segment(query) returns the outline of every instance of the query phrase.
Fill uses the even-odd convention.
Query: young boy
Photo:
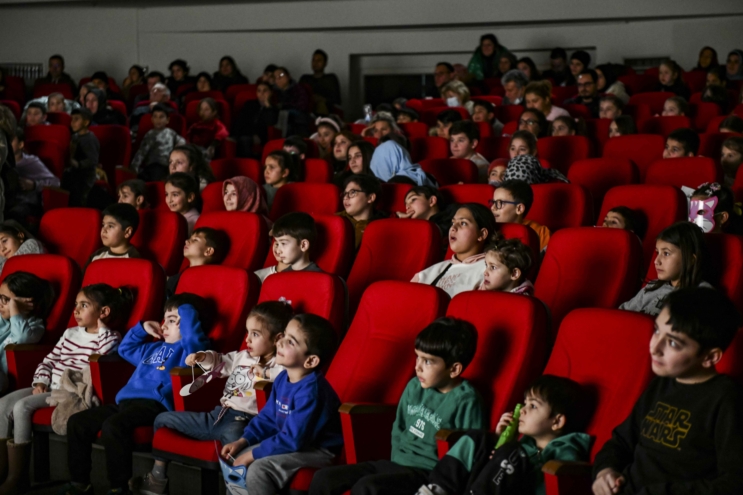
[[[536,495],[544,492],[544,480],[541,471],[542,465],[551,460],[572,461],[587,460],[591,440],[589,435],[575,432],[581,419],[580,408],[581,389],[579,384],[567,378],[550,375],[544,375],[533,382],[525,392],[525,404],[521,410],[517,430],[522,436],[520,440],[507,442],[498,449],[492,449],[497,444],[491,433],[471,431],[461,438],[436,465],[429,478],[430,485],[420,487],[416,495],[454,495],[458,493],[492,493],[494,479],[498,479],[498,493],[506,493]],[[497,436],[502,435],[513,419],[513,414],[509,412],[503,414],[495,430]]]
[[[486,266],[483,283],[479,290],[503,291],[526,295],[533,295],[533,284],[525,277],[532,265],[532,255],[528,246],[524,245],[519,239],[501,239],[485,248],[485,262]]]
[[[87,202],[87,197],[95,182],[96,171],[99,161],[100,144],[96,136],[90,132],[88,128],[93,116],[87,108],[73,109],[71,115],[71,129],[73,133],[71,138],[70,153],[70,167],[65,170],[62,181],[62,187],[70,192],[69,206],[84,206]]]
[[[97,250],[90,257],[88,264],[99,259],[118,258],[139,258],[140,254],[130,243],[131,238],[135,234],[139,224],[139,215],[136,209],[129,204],[121,203],[116,203],[107,207],[102,213],[103,218],[101,232],[101,240],[104,247]]]
[[[454,122],[449,131],[450,150],[453,158],[470,160],[477,165],[479,172],[479,182],[484,183],[487,178],[488,160],[474,150],[479,142],[480,134],[478,125],[472,121],[463,121]]]
[[[146,181],[156,181],[163,180],[168,174],[169,157],[172,150],[177,146],[186,144],[186,140],[174,130],[168,127],[170,110],[162,104],[156,104],[151,111],[151,116],[153,128],[146,133],[137,152],[131,160],[131,167],[138,175],[142,179]]]
[[[624,103],[621,99],[614,95],[606,95],[601,98],[599,102],[599,118],[604,119],[609,119],[613,120],[622,115]]]
[[[743,137],[729,137],[724,141],[722,145],[720,162],[724,173],[724,186],[731,187],[734,185],[738,170],[743,162]]]
[[[145,198],[146,186],[145,181],[138,179],[131,179],[120,183],[117,189],[118,197],[118,203],[122,203],[129,204],[134,207],[137,211],[147,209],[149,206]]]
[[[7,205],[7,209],[13,212],[13,217],[20,217],[24,222],[27,216],[36,216],[40,217],[43,212],[41,202],[41,192],[44,187],[59,187],[60,182],[36,155],[25,154],[24,148],[25,134],[23,128],[17,127],[15,135],[11,144],[14,154],[20,189],[14,196],[14,205]],[[8,210],[5,217],[8,218]]]
[[[405,198],[406,212],[397,212],[398,218],[406,218],[427,220],[436,225],[442,235],[442,241],[444,245],[444,253],[448,244],[448,232],[451,226],[451,219],[454,212],[449,209],[443,207],[438,189],[430,186],[414,186],[406,194]]]
[[[90,479],[92,446],[101,431],[100,441],[105,447],[107,474],[111,489],[108,494],[128,493],[128,483],[132,475],[133,431],[140,426],[152,426],[158,414],[174,410],[170,369],[176,366],[184,367],[187,355],[209,348],[209,341],[200,324],[201,310],[205,304],[202,298],[193,294],[181,293],[166,301],[163,325],[153,321],[140,323],[129,331],[121,342],[118,351],[120,356],[136,367],[133,375],[116,396],[116,404],[98,406],[72,415],[68,422],[68,466],[72,482],[61,492],[72,495],[93,493]],[[151,336],[155,341],[149,342]]]
[[[462,121],[462,117],[457,111],[449,109],[441,112],[437,115],[437,121],[434,135],[449,140],[450,136],[449,131],[452,125],[456,122]]]
[[[306,157],[307,149],[307,144],[301,137],[297,136],[290,136],[284,140],[283,147],[282,149],[287,152],[298,157],[298,163],[303,163]]]
[[[482,122],[486,122],[490,123],[493,129],[493,135],[497,136],[501,135],[504,124],[495,117],[495,105],[489,102],[482,100],[475,100],[472,115],[472,121],[477,123]]]
[[[245,426],[258,412],[254,386],[259,379],[272,381],[285,369],[276,362],[276,346],[293,314],[291,306],[285,302],[269,301],[257,305],[249,314],[246,324],[246,350],[224,354],[213,351],[201,351],[186,357],[186,364],[193,367],[197,364],[207,372],[221,365],[220,377],[229,377],[219,404],[210,412],[171,411],[160,414],[155,420],[154,429],[166,427],[200,440],[219,440],[224,446],[242,437]],[[129,481],[133,493],[164,494],[167,486],[167,460],[156,458],[152,471],[143,476],[138,476]]]
[[[229,242],[226,234],[222,231],[207,227],[201,227],[194,230],[192,234],[185,242],[183,253],[185,258],[189,263],[189,268],[192,267],[220,263],[226,254],[228,249]],[[174,296],[180,277],[185,271],[185,270],[168,278],[166,284],[166,300]]]
[[[47,109],[42,103],[38,102],[31,102],[28,106],[25,111],[25,126],[44,125],[48,125],[47,118]]]
[[[314,219],[311,215],[301,212],[295,212],[284,215],[275,222],[272,229],[272,233],[274,240],[275,252],[279,261],[286,266],[280,271],[301,271],[322,272],[318,265],[310,260],[310,253],[311,245],[315,243],[317,236],[317,232]],[[277,273],[277,265],[270,267],[264,268],[255,272],[262,282],[271,274]]]
[[[599,495],[622,493],[726,493],[743,493],[743,475],[740,470],[743,457],[743,388],[729,377],[717,374],[715,368],[741,325],[741,318],[733,303],[723,293],[707,288],[685,288],[670,293],[655,321],[655,331],[650,341],[652,369],[656,376],[636,403],[630,416],[616,428],[595,459],[593,493]]]
[[[700,139],[698,133],[691,129],[685,128],[680,128],[670,133],[667,137],[663,154],[663,159],[681,157],[693,157],[697,155],[700,143]]]
[[[474,388],[460,376],[472,360],[476,351],[477,335],[475,328],[469,323],[452,318],[439,318],[423,330],[416,338],[415,351],[417,356],[415,368],[416,377],[410,380],[400,400],[392,432],[392,447],[391,460],[370,461],[352,465],[333,467],[319,471],[315,476],[310,487],[310,495],[337,494],[350,489],[354,493],[377,493],[412,494],[422,485],[427,483],[429,474],[439,461],[435,436],[439,429],[480,429],[486,426],[480,398]]]
[[[326,319],[312,314],[303,314],[294,317],[286,327],[283,338],[278,343],[276,363],[286,369],[276,378],[267,404],[245,429],[242,438],[223,447],[221,454],[225,460],[234,457],[234,466],[247,466],[246,484],[252,494],[277,494],[298,470],[304,467],[322,468],[331,465],[335,456],[341,451],[343,441],[338,410],[340,403],[338,397],[320,371],[328,365],[337,347],[335,331]]]
[[[540,252],[546,249],[551,234],[548,228],[525,218],[533,202],[533,192],[530,185],[524,181],[515,179],[505,181],[494,191],[493,198],[490,202],[491,208],[497,223],[519,223],[530,227],[536,232],[540,240]]]

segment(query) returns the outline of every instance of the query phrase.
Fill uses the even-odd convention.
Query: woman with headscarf
[[[501,57],[509,55],[513,56],[507,48],[499,44],[495,35],[491,34],[481,35],[480,44],[469,61],[467,69],[470,79],[481,80],[498,76],[500,72],[499,67]]]
[[[542,167],[539,161],[535,156],[529,155],[518,155],[509,161],[505,172],[504,181],[511,180],[522,180],[532,185],[537,184],[559,181],[569,183],[568,179],[556,169],[546,169]]]
[[[250,178],[242,176],[237,176],[223,181],[223,199],[226,211],[231,211],[248,212],[262,215],[270,225],[270,222],[267,217],[268,213],[268,207],[263,193],[263,189]]]
[[[409,152],[393,140],[389,140],[382,143],[376,148],[372,157],[370,167],[373,174],[382,181],[388,182],[395,177],[404,177],[411,180],[418,185],[426,185],[436,187],[436,183],[428,177],[426,173],[417,165],[411,164]]]
[[[119,112],[112,109],[107,106],[107,99],[104,91],[97,88],[90,88],[85,97],[85,107],[92,113],[92,122],[97,125],[126,125],[126,117]]]
[[[225,92],[228,87],[239,84],[248,84],[249,82],[248,78],[241,73],[237,66],[232,56],[225,56],[220,59],[219,70],[213,74],[213,89]]]
[[[735,49],[730,52],[727,57],[727,61],[726,65],[727,71],[727,79],[732,81],[736,81],[743,80],[743,50]]]
[[[597,66],[595,69],[598,77],[597,86],[597,92],[600,94],[610,94],[615,96],[622,100],[625,105],[628,103],[630,98],[623,83],[618,80],[618,69],[615,65],[609,64],[603,64]]]
[[[700,70],[706,72],[718,66],[719,66],[718,55],[715,49],[709,46],[704,46],[700,51],[698,58],[698,62],[696,66],[693,70]]]

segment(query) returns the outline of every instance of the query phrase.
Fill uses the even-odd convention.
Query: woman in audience
[[[402,135],[402,132],[398,126],[392,114],[384,111],[380,111],[373,116],[370,125],[362,131],[362,137],[371,137],[379,139],[391,133]]]
[[[618,80],[618,69],[616,65],[610,64],[603,64],[597,66],[595,69],[598,79],[596,83],[597,93],[600,95],[604,94],[613,95],[619,98],[626,105],[629,101],[630,98],[623,83]]]
[[[362,138],[348,130],[342,130],[334,136],[331,143],[332,155],[329,159],[335,173],[338,174],[347,168],[348,164],[348,151],[351,144],[362,139]],[[371,152],[369,156],[371,158]]]
[[[685,116],[689,114],[689,106],[687,102],[684,98],[679,96],[675,96],[667,99],[664,103],[663,110],[661,116]]]
[[[82,86],[81,86],[76,100],[79,105],[84,108],[86,107],[86,98],[88,93],[93,89],[97,89],[97,87],[94,83],[90,82]]]
[[[187,63],[187,62],[181,59],[177,59],[169,64],[170,77],[166,79],[165,83],[170,90],[173,97],[181,96],[178,94],[178,90],[181,86],[188,85],[192,85],[196,82],[193,77],[189,75],[190,68]]]
[[[550,122],[555,120],[558,116],[569,116],[568,111],[562,108],[553,105],[551,100],[552,88],[551,82],[547,80],[540,80],[542,81],[531,82],[526,86],[525,93],[525,101],[527,109],[535,109],[540,111],[545,116],[546,120]]]
[[[743,162],[743,137],[729,137],[724,141],[722,145],[720,162],[724,173],[724,182],[727,187],[733,187],[737,174],[740,167]]]
[[[12,220],[8,220],[0,224],[0,274],[8,259],[14,256],[30,254],[42,254],[46,252],[44,246],[19,224]]]
[[[278,120],[279,110],[272,102],[273,90],[271,85],[266,82],[258,82],[256,90],[257,99],[246,102],[233,120],[231,135],[237,140],[237,150],[238,156],[249,157],[254,155],[253,150],[253,145],[264,145],[268,140],[268,128],[275,125]]]
[[[443,85],[440,91],[442,99],[443,99],[448,107],[464,107],[472,115],[474,108],[474,102],[470,100],[470,91],[465,84],[457,80],[453,80]]]
[[[509,150],[509,155],[511,159],[521,155],[528,155],[537,156],[537,139],[535,135],[529,131],[519,130],[514,133],[511,138]]]
[[[435,182],[431,180],[419,166],[411,164],[409,152],[392,139],[383,141],[375,150],[371,160],[370,168],[373,174],[381,180],[387,182],[396,177],[404,177],[411,180],[418,185],[425,185],[436,186]]]
[[[609,127],[609,138],[627,135],[637,134],[637,129],[632,117],[628,115],[621,115],[612,121]]]
[[[199,116],[201,120],[195,123],[188,129],[186,137],[187,141],[206,150],[206,154],[210,159],[214,157],[218,148],[229,135],[228,130],[219,119],[218,108],[216,101],[212,98],[208,97],[201,100],[199,107]]]
[[[364,231],[370,222],[379,219],[388,217],[388,215],[377,210],[375,204],[378,200],[381,194],[381,183],[377,178],[371,175],[352,175],[346,179],[341,197],[344,210],[335,214],[347,219],[353,227],[355,232],[355,244],[356,250],[360,246]]]
[[[654,263],[658,278],[650,282],[643,288],[630,300],[620,305],[618,309],[640,312],[653,316],[657,316],[661,309],[663,301],[668,294],[680,288],[699,287],[712,287],[706,281],[709,277],[709,254],[704,234],[700,228],[690,222],[679,222],[662,231],[657,238],[656,245],[656,257]]]
[[[529,57],[524,57],[519,59],[516,65],[519,70],[524,73],[524,74],[530,82],[538,81],[542,80],[542,76],[540,72],[537,68],[533,60]]]
[[[188,238],[193,232],[195,224],[201,214],[195,205],[199,204],[200,198],[198,184],[192,176],[186,173],[180,172],[176,172],[167,177],[165,183],[165,200],[168,207],[172,212],[181,214],[186,219],[188,227]]]
[[[715,49],[709,46],[705,46],[700,50],[697,64],[694,70],[698,70],[707,72],[708,71],[719,66],[718,55]]]
[[[743,50],[735,49],[730,52],[727,57],[726,70],[727,79],[731,81],[736,81],[743,80]]]
[[[523,111],[519,119],[519,123],[518,130],[528,131],[535,135],[538,138],[546,135],[548,128],[548,124],[547,120],[542,112],[533,108],[529,108]]]
[[[239,84],[248,84],[249,80],[239,70],[234,59],[230,56],[225,56],[220,59],[218,71],[214,73],[212,80],[214,89],[225,92],[228,87]]]
[[[92,123],[99,125],[126,125],[126,117],[119,112],[108,107],[105,92],[96,87],[90,89],[85,98],[85,106],[92,114]]]
[[[510,52],[504,46],[500,45],[495,35],[491,34],[481,35],[480,44],[469,61],[467,68],[466,82],[471,81],[472,79],[480,81],[489,78],[498,77],[500,60],[503,55]]]
[[[145,73],[144,69],[140,66],[135,64],[136,65],[131,66],[128,72],[128,76],[124,80],[121,88],[123,96],[127,98],[129,97],[129,91],[132,86],[146,83],[145,79]]]
[[[347,169],[343,170],[335,175],[333,182],[340,188],[345,187],[345,181],[352,175],[373,175],[371,171],[371,162],[375,149],[374,145],[362,139],[356,139],[347,147]]]
[[[690,96],[690,91],[681,78],[682,69],[674,60],[666,60],[659,65],[659,84],[656,89],[656,91],[660,91],[671,92],[688,100]]]
[[[546,169],[542,167],[537,157],[527,154],[513,157],[508,163],[503,182],[516,179],[524,181],[531,185],[558,181],[568,183],[568,180],[562,173],[555,169]]]
[[[200,72],[196,77],[196,92],[208,92],[213,90],[212,78],[210,74],[206,72]]]
[[[689,214],[688,221],[697,225],[706,233],[725,233],[739,235],[743,234],[743,219],[740,206],[735,204],[735,198],[732,190],[715,182],[702,184],[693,193],[690,200]]]
[[[320,158],[327,159],[332,159],[334,153],[333,146],[334,137],[341,131],[342,124],[337,116],[333,115],[329,115],[316,118],[315,123],[317,130],[310,138],[316,142],[318,149]]]
[[[199,190],[203,190],[208,184],[216,180],[212,171],[205,159],[203,153],[195,146],[191,144],[176,146],[170,154],[169,163],[169,173],[182,172],[189,174],[198,181]]]
[[[260,186],[251,179],[243,176],[237,176],[223,182],[223,199],[226,211],[230,211],[249,212],[259,214],[263,216],[267,221],[268,210],[266,201],[260,189]]]

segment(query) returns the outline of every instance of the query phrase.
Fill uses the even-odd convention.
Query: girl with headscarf
[[[727,57],[727,62],[726,66],[727,70],[727,79],[733,81],[743,80],[743,50],[735,49],[730,52]]]
[[[268,209],[266,201],[261,188],[252,179],[242,176],[237,176],[223,181],[223,199],[226,211],[231,211],[248,212],[262,215],[267,221]]]
[[[557,181],[568,183],[568,180],[562,173],[555,169],[546,169],[542,167],[539,161],[535,156],[529,155],[518,155],[511,159],[508,163],[504,179],[504,181],[517,179],[524,181],[532,185]]]
[[[393,140],[389,140],[379,145],[375,150],[371,160],[371,170],[374,175],[381,180],[387,182],[394,177],[406,177],[418,185],[427,185],[437,187],[436,183],[430,179],[420,167],[411,163],[409,152]]]
[[[84,100],[85,107],[92,113],[92,123],[99,125],[126,125],[126,117],[119,112],[107,107],[107,99],[104,91],[97,88],[90,88]]]
[[[224,92],[230,86],[240,84],[248,84],[249,82],[248,78],[242,74],[238,68],[234,59],[230,56],[225,56],[220,59],[218,71],[214,73],[212,82],[214,89]]]

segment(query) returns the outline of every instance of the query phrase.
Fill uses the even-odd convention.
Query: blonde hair
[[[447,91],[451,91],[457,94],[461,99],[462,104],[467,103],[470,99],[470,92],[466,85],[462,82],[458,80],[452,80],[444,85],[439,92],[442,96],[446,94]]]

